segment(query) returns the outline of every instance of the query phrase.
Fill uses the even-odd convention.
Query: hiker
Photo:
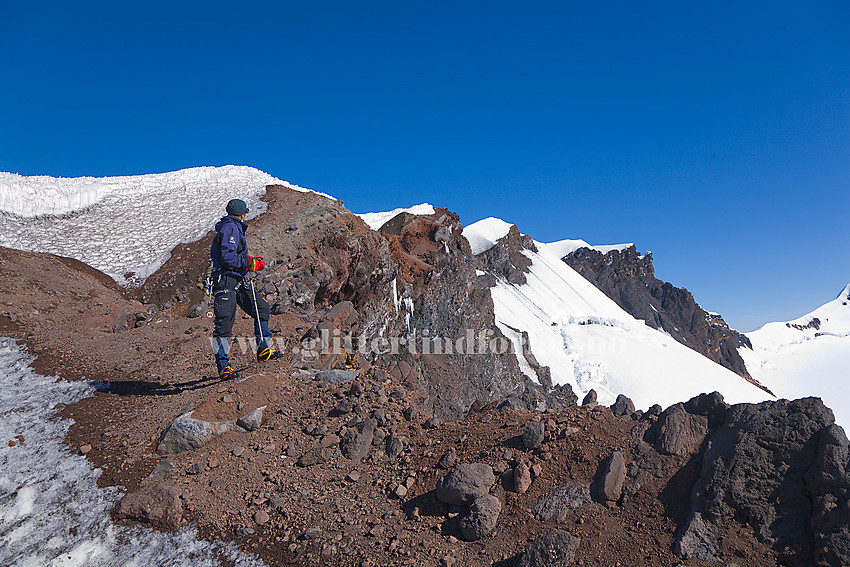
[[[249,288],[244,276],[249,272],[256,272],[265,268],[263,257],[247,256],[247,242],[245,236],[246,225],[244,219],[249,210],[245,202],[239,199],[231,199],[226,206],[227,214],[215,226],[216,234],[211,247],[211,257],[213,265],[212,282],[215,318],[213,336],[213,346],[220,379],[236,379],[236,373],[228,361],[229,343],[236,314],[237,305],[254,319],[254,330],[257,342],[257,361],[266,361],[281,357],[280,352],[271,349],[267,340],[273,335],[268,326],[270,310],[268,303],[261,297],[257,297],[252,281]]]

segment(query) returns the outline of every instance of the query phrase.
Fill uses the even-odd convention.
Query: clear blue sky
[[[747,331],[768,320],[796,317],[833,298],[850,279],[850,7],[846,0],[787,2],[326,2],[22,2],[0,0],[0,171],[61,176],[142,174],[202,165],[248,164],[297,184],[334,194],[356,212],[387,209],[426,201],[456,210],[466,224],[490,215],[509,220],[541,241],[580,237],[593,243],[635,242],[640,250],[653,250],[658,276],[691,290],[703,307],[723,313],[731,324]]]

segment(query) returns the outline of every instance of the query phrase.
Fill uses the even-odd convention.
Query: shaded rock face
[[[460,419],[476,403],[487,403],[516,393],[526,407],[545,409],[561,403],[566,394],[559,392],[550,396],[521,373],[515,353],[505,349],[481,348],[480,336],[507,347],[510,343],[495,324],[492,299],[487,285],[479,285],[479,257],[473,257],[458,216],[447,210],[438,208],[433,215],[397,215],[381,228],[381,233],[388,243],[398,275],[394,289],[385,296],[391,298],[397,293],[397,304],[357,306],[364,320],[377,331],[377,323],[384,325],[385,336],[417,337],[418,352],[382,356],[380,361],[394,377],[402,379],[421,395],[418,410],[447,419]],[[518,245],[527,240],[516,231],[517,243],[515,255],[504,252],[519,266],[527,265]],[[426,353],[421,337],[431,337]]]
[[[716,415],[719,409],[725,413],[725,420],[708,431],[706,447],[701,456],[702,467],[692,492],[690,512],[684,525],[677,534],[675,551],[681,557],[710,561],[717,548],[717,539],[726,523],[734,518],[750,525],[757,538],[777,550],[793,550],[791,565],[850,565],[850,519],[847,507],[850,485],[848,441],[842,429],[835,425],[833,413],[817,398],[735,405],[727,408],[713,403],[709,395],[664,411],[668,418],[686,424],[689,419],[681,416],[688,408]],[[699,416],[711,422],[710,416]]]
[[[642,319],[651,327],[665,331],[679,342],[744,377],[750,376],[737,349],[740,345],[752,348],[748,337],[728,327],[721,317],[706,312],[698,305],[688,290],[676,287],[655,277],[651,253],[640,256],[635,247],[631,246],[623,251],[614,250],[606,254],[587,248],[581,248],[570,253],[563,260],[635,318]]]
[[[513,225],[506,236],[496,242],[495,246],[475,256],[479,269],[500,277],[517,286],[527,282],[525,275],[529,271],[532,261],[520,252],[524,249],[538,252],[531,236],[521,234],[517,227]]]

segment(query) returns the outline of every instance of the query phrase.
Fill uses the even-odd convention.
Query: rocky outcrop
[[[848,441],[842,429],[835,425],[832,412],[817,398],[724,406],[716,394],[701,396],[683,405],[679,404],[665,411],[654,428],[658,451],[680,455],[693,451],[704,431],[708,430],[704,452],[699,455],[702,464],[692,492],[690,511],[676,539],[675,551],[682,558],[712,561],[719,547],[718,541],[726,524],[733,519],[749,524],[758,539],[777,550],[795,554],[794,565],[850,565],[850,536],[847,507],[850,485]]]
[[[494,246],[476,256],[476,263],[481,270],[502,278],[511,283],[517,285],[526,284],[526,276],[533,261],[520,252],[524,249],[538,252],[531,237],[527,235],[522,235],[516,226],[512,224],[507,235],[497,241]]]
[[[620,417],[627,416],[631,416],[635,411],[635,406],[632,400],[623,394],[619,394],[611,408],[613,414]]]
[[[750,377],[737,348],[741,346],[751,347],[750,341],[742,334],[730,328],[719,315],[708,313],[698,305],[688,290],[676,287],[655,277],[651,253],[639,255],[635,246],[622,250],[613,250],[605,254],[589,248],[581,248],[570,253],[562,259],[635,318],[645,320],[648,326],[668,332],[674,339],[744,377]]]
[[[686,411],[684,405],[680,403],[672,406],[662,413],[657,423],[657,437],[654,445],[659,454],[685,456],[693,453],[701,444],[707,432],[707,417]]]

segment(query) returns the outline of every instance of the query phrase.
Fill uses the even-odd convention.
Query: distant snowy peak
[[[603,254],[613,251],[623,251],[635,245],[633,243],[629,243],[609,245],[592,245],[581,239],[573,240],[567,239],[551,243],[543,243],[539,245],[547,250],[549,253],[557,255],[562,258],[575,251],[581,248],[586,248],[598,251]]]
[[[834,411],[837,423],[846,428],[850,427],[850,398],[847,394],[847,378],[850,365],[850,284],[836,298],[806,315],[790,321],[769,323],[757,330],[747,334],[752,344],[752,349],[739,347],[739,352],[753,376],[781,397],[792,399],[807,396],[818,396]]]
[[[498,241],[507,235],[513,225],[495,217],[488,217],[464,227],[463,235],[468,241],[471,247],[473,255],[478,255],[494,247]]]
[[[836,298],[811,312],[799,318],[785,322],[773,322],[765,325],[757,330],[747,334],[755,345],[765,348],[779,348],[785,345],[792,344],[825,336],[850,336],[850,284],[848,284]]]
[[[159,174],[96,178],[59,178],[44,176],[27,177],[9,173],[0,173],[0,246],[24,250],[50,253],[77,259],[106,273],[122,285],[139,285],[168,259],[172,248],[182,242],[191,242],[202,238],[225,213],[225,205],[232,198],[244,199],[250,208],[249,219],[264,212],[267,205],[261,201],[266,185],[282,185],[301,192],[309,191],[251,167],[230,165],[222,167],[200,167]]]
[[[464,227],[463,234],[469,242],[474,256],[484,252],[495,246],[498,241],[506,236],[513,225],[501,219],[493,217],[488,217]],[[623,250],[633,246],[633,243],[609,245],[591,245],[582,239],[571,240],[567,239],[551,243],[534,243],[540,248],[546,250],[547,254],[556,255],[561,258],[580,248],[588,248],[605,254],[613,250]]]
[[[357,214],[371,229],[378,230],[387,222],[396,216],[402,213],[408,213],[416,215],[431,215],[435,213],[434,207],[427,203],[417,205],[406,208],[398,208],[391,211],[380,212],[362,213]]]

